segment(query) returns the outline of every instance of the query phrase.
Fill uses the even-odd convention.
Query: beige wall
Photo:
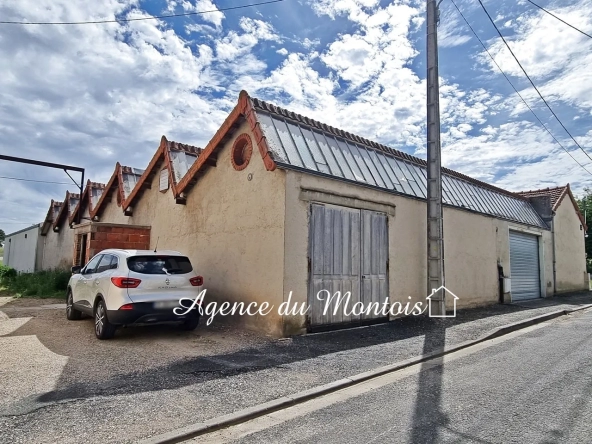
[[[292,290],[292,302],[306,302],[308,290],[308,248],[309,202],[300,198],[302,189],[320,191],[328,194],[320,202],[339,204],[337,196],[343,196],[342,206],[358,207],[354,200],[364,201],[369,205],[384,205],[384,212],[390,213],[389,205],[395,205],[394,214],[388,214],[389,242],[389,295],[391,303],[398,301],[404,304],[410,295],[412,302],[424,301],[427,295],[426,254],[426,203],[420,200],[394,195],[317,176],[286,171],[286,218],[284,282],[284,296]],[[471,212],[444,207],[445,264],[446,286],[459,297],[456,307],[468,307],[499,302],[498,261],[509,276],[509,228],[526,229],[527,227]],[[305,326],[304,316],[284,319],[286,334],[303,333]],[[550,247],[550,231],[535,229],[530,231],[540,235],[543,250]],[[552,270],[552,256],[548,253],[545,257],[543,276]],[[452,306],[452,298],[448,298],[447,305]]]
[[[178,250],[189,256],[196,271],[204,277],[207,294],[206,301],[267,301],[277,306],[281,302],[283,289],[284,235],[284,175],[282,171],[270,172],[266,171],[253,137],[253,153],[248,166],[242,171],[233,170],[230,158],[230,149],[236,137],[244,132],[252,134],[247,125],[243,124],[219,152],[216,167],[209,168],[188,194],[186,205],[176,205],[171,192],[159,193],[159,174],[155,174],[151,189],[146,190],[133,209],[133,216],[126,218],[124,223],[151,226],[151,249],[158,242],[158,248]],[[240,319],[247,327],[265,331],[274,335],[281,335],[281,319],[273,311],[270,315],[260,318],[244,316]],[[101,221],[113,222],[104,216]],[[252,180],[246,179],[252,173]]]
[[[554,218],[555,245],[556,257],[556,289],[557,293],[579,290],[587,290],[589,286],[586,271],[584,231],[580,229],[581,222],[570,198],[566,196],[557,209]]]
[[[117,196],[118,190],[116,189],[112,192],[110,201],[102,203],[104,206],[100,217],[100,221],[102,222],[118,224],[129,224],[129,217],[124,215],[122,207],[117,205]],[[151,192],[148,189],[147,192]]]
[[[48,270],[56,269],[69,270],[73,263],[74,235],[74,230],[69,228],[68,224],[65,221],[60,227],[59,232],[54,232],[51,227],[46,236],[42,237],[44,244],[42,263],[42,270]]]

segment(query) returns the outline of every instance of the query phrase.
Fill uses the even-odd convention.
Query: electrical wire
[[[582,34],[592,39],[592,35],[589,34],[572,25],[559,17],[551,12],[530,0],[526,0],[530,3],[553,17],[568,26]]]
[[[559,118],[556,113],[555,113],[534,83],[513,51],[495,23],[493,19],[483,4],[482,0],[478,0],[481,6],[484,11],[500,37],[523,72],[541,99],[565,131],[582,152],[592,161],[592,157],[588,153],[577,141]]]
[[[457,5],[454,0],[450,0],[469,28],[482,46],[498,69],[508,82],[522,101],[546,131],[561,148],[581,167],[589,174],[592,175],[590,171],[575,158],[551,132],[530,106],[496,61],[491,53],[486,46]]]
[[[0,176],[0,179],[15,180],[20,181],[24,181],[40,183],[59,184],[67,185],[71,185],[71,183],[67,182],[61,182],[49,181],[37,180],[21,178],[10,177],[4,176]]]
[[[69,22],[40,22],[6,21],[0,21],[0,24],[23,25],[74,25],[95,24],[118,23],[149,20],[172,18],[196,15],[219,12],[241,9],[251,7],[283,2],[285,0],[269,0],[261,2],[223,8],[213,9],[215,10],[199,11],[166,15],[155,16],[124,19],[102,20],[91,21]]]

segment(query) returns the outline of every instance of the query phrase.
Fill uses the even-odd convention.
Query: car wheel
[[[104,303],[101,299],[97,304],[95,310],[95,333],[97,338],[102,340],[112,338],[115,332],[116,327],[108,321],[106,308]]]
[[[185,330],[186,331],[192,331],[196,329],[199,323],[200,317],[199,315],[191,315],[181,323],[181,329]]]
[[[70,320],[80,320],[82,316],[82,312],[74,308],[73,301],[73,295],[71,290],[68,290],[67,297],[67,304],[66,311],[67,319]]]

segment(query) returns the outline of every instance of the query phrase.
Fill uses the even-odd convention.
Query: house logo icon
[[[425,298],[430,302],[428,302],[429,312],[429,317],[438,318],[452,318],[456,317],[456,304],[459,297],[458,297],[444,286],[440,286],[440,287],[436,289],[432,289],[432,293]],[[453,308],[452,313],[449,314],[445,313],[441,315],[432,314],[432,306],[431,301],[432,297],[439,293],[440,291],[444,291],[453,297]]]

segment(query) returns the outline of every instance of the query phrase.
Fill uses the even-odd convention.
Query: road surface
[[[592,309],[582,313],[544,324],[450,355],[443,362],[432,362],[353,387],[211,434],[195,438],[192,442],[292,443],[592,443]]]

